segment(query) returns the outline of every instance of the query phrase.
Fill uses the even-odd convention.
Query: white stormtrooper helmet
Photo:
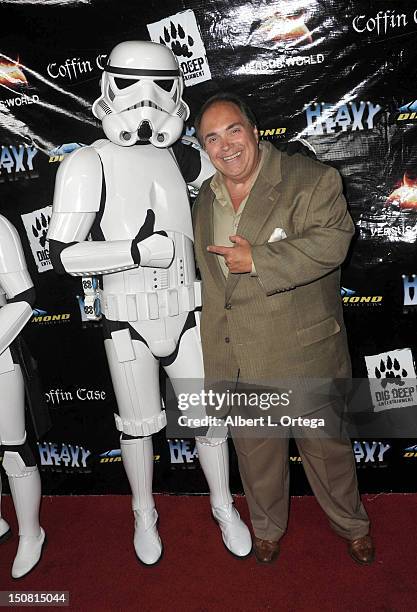
[[[128,41],[119,44],[112,50],[101,79],[101,95],[93,104],[92,111],[95,117],[102,121],[103,129],[108,139],[121,146],[130,146],[139,141],[149,142],[155,146],[163,148],[170,146],[181,137],[184,121],[189,117],[189,109],[182,99],[183,81],[176,58],[170,49],[160,44],[143,41]]]

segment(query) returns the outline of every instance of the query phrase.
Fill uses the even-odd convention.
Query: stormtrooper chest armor
[[[103,276],[103,288],[105,312],[107,317],[114,320],[143,320],[171,316],[192,310],[200,304],[200,284],[195,282],[195,268],[193,250],[193,234],[187,188],[173,155],[168,149],[159,149],[151,145],[137,145],[130,147],[120,147],[108,141],[99,141],[93,145],[102,160],[105,189],[105,200],[99,215],[101,239],[112,241],[134,239],[144,223],[149,208],[155,213],[154,231],[163,231],[173,240],[175,252],[173,261],[167,270],[141,267]]]

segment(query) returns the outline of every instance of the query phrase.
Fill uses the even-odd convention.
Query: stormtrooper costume
[[[39,509],[41,494],[40,476],[31,450],[26,442],[25,421],[24,382],[20,366],[15,358],[12,343],[32,315],[32,306],[34,302],[34,288],[27,269],[19,237],[15,229],[6,218],[0,215],[0,444],[4,452],[3,467],[8,477],[10,488],[19,526],[19,544],[12,568],[12,578],[21,578],[33,569],[40,559],[43,545],[45,541],[45,533],[39,523]],[[6,541],[11,535],[10,527],[0,514],[0,543]],[[0,500],[1,498],[1,478],[0,480]]]
[[[200,283],[195,278],[192,223],[186,183],[198,188],[214,171],[205,154],[179,141],[189,109],[182,99],[183,84],[176,58],[169,49],[157,43],[131,41],[118,44],[111,53],[101,80],[101,95],[93,105],[93,114],[100,119],[107,138],[73,152],[62,162],[57,175],[52,215],[48,235],[51,260],[56,271],[77,276],[102,275],[101,299],[104,318],[105,347],[119,412],[115,417],[117,429],[121,432],[121,451],[133,498],[132,503],[135,519],[134,547],[138,560],[151,566],[160,560],[163,548],[156,526],[158,516],[152,494],[153,457],[152,435],[166,426],[166,416],[161,404],[158,372],[161,365],[170,379],[176,394],[189,391],[189,380],[202,381],[204,374],[196,308],[201,305]],[[235,556],[244,557],[252,550],[250,533],[234,507],[228,480],[228,450],[226,438],[196,437],[200,462],[209,486],[212,513],[220,527],[224,544]]]

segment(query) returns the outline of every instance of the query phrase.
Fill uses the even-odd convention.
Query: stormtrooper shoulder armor
[[[54,213],[95,212],[99,211],[103,178],[102,164],[99,155],[94,147],[90,146],[75,150],[64,159],[59,168],[57,174],[53,205]]]
[[[9,299],[32,288],[33,284],[28,273],[23,251],[18,233],[15,228],[4,216],[0,215],[0,287],[3,288]]]

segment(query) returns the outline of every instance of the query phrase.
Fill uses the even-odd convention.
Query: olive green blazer
[[[337,170],[299,154],[289,156],[276,150],[270,143],[266,143],[265,160],[242,214],[237,232],[250,242],[257,276],[246,274],[230,274],[226,280],[220,268],[216,255],[207,252],[206,247],[213,243],[213,193],[208,179],[202,186],[194,208],[195,254],[203,285],[203,304],[201,320],[201,334],[206,378],[221,380],[234,376],[228,365],[237,362],[241,380],[256,381],[304,377],[349,378],[351,370],[342,310],[339,267],[345,258],[355,229],[342,192],[341,178]],[[287,237],[270,242],[279,235]]]

